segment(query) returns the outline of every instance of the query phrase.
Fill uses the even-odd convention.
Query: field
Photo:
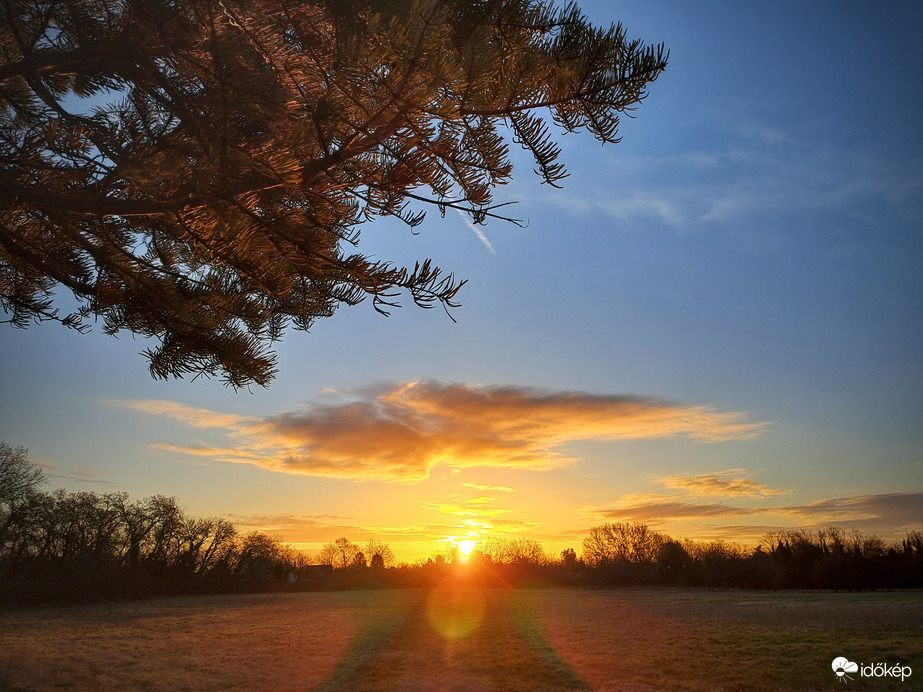
[[[650,589],[598,590],[562,589],[482,589],[453,585],[431,591],[407,590],[194,597],[0,612],[0,689],[11,690],[419,690],[890,690],[919,689],[923,675],[923,593],[760,592]],[[913,672],[907,680],[865,677],[854,672],[841,688],[830,662],[840,655],[858,663],[908,666]]]

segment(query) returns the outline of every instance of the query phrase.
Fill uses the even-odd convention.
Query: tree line
[[[27,449],[0,443],[0,602],[76,601],[107,597],[134,597],[169,594],[264,590],[274,588],[308,563],[304,556],[263,531],[242,535],[233,523],[224,518],[187,515],[174,498],[159,495],[133,501],[126,492],[61,491],[43,492],[40,488],[47,480],[43,470],[28,459]]]
[[[572,548],[564,549],[557,558],[546,554],[538,540],[488,538],[469,557],[460,556],[455,550],[395,574],[395,583],[410,580],[425,586],[427,576],[437,579],[477,577],[482,583],[515,586],[548,584],[596,587],[625,586],[676,586],[773,590],[780,589],[815,589],[860,590],[923,588],[923,530],[908,530],[902,538],[887,541],[874,535],[831,525],[817,530],[789,529],[765,533],[754,548],[722,540],[709,541],[677,539],[636,522],[614,522],[592,527],[582,542],[582,555]]]
[[[852,529],[830,526],[815,530],[787,529],[765,533],[754,548],[721,541],[678,540],[653,530],[640,522],[608,523],[592,528],[583,542],[582,564],[586,569],[581,578],[595,583],[610,584],[656,584],[767,589],[827,589],[864,590],[923,587],[923,531],[910,529],[902,538],[890,541]]]
[[[391,546],[372,537],[363,545],[340,536],[311,558],[264,532],[243,533],[225,518],[189,516],[172,497],[158,495],[135,501],[125,492],[41,491],[48,477],[28,456],[27,449],[0,443],[0,603],[70,602],[106,598],[133,598],[153,595],[359,588],[427,588],[449,579],[470,579],[486,585],[554,585],[601,586],[658,585],[778,589],[801,588],[862,590],[923,587],[923,531],[913,530],[890,542],[869,534],[833,526],[813,531],[791,529],[766,533],[755,548],[722,541],[679,540],[635,522],[607,523],[591,528],[583,541],[581,554],[569,547],[556,558],[547,554],[538,540],[491,538],[480,541],[470,555],[461,555],[455,546],[427,560],[397,564]]]

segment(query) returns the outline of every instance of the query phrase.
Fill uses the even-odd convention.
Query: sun
[[[461,554],[465,556],[469,555],[475,547],[475,542],[470,540],[465,539],[458,543],[458,549]]]

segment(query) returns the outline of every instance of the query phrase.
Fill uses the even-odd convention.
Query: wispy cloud
[[[230,414],[219,413],[204,409],[198,409],[180,403],[164,400],[114,401],[107,399],[106,403],[110,405],[129,408],[153,415],[158,415],[167,417],[195,428],[231,428],[246,423],[255,423],[258,419]]]
[[[773,125],[753,123],[736,127],[740,141],[718,150],[694,150],[671,156],[620,157],[607,183],[619,185],[616,195],[592,183],[548,198],[549,202],[582,213],[600,213],[626,225],[649,225],[652,221],[684,233],[724,225],[732,229],[781,214],[816,213],[857,213],[869,205],[909,219],[920,219],[920,192],[923,187],[923,170],[916,159],[907,156],[896,162],[889,152],[866,148],[834,148],[790,134]],[[878,224],[881,218],[869,218],[869,224]]]
[[[703,474],[659,476],[655,479],[667,487],[697,496],[764,497],[791,492],[786,490],[772,488],[754,480],[745,478],[746,469],[738,468]]]
[[[515,492],[515,489],[507,486],[499,486],[485,485],[465,482],[467,483],[462,483],[463,486],[481,491],[508,492]]]
[[[349,518],[330,514],[318,515],[303,515],[286,513],[274,515],[260,514],[231,514],[226,517],[243,531],[257,530],[279,535],[285,540],[294,542],[331,541],[331,536],[347,535],[358,535],[369,533],[367,529],[350,522]]]
[[[38,459],[32,459],[36,464],[44,470],[49,478],[66,480],[89,484],[116,485],[115,481],[104,480],[99,478],[94,471],[82,469],[77,469],[60,466],[44,460]]]
[[[923,526],[923,492],[905,492],[823,499],[808,503],[776,506],[741,506],[718,502],[692,502],[674,496],[658,495],[643,495],[627,496],[608,507],[594,508],[585,511],[586,516],[605,521],[634,521],[657,526],[671,522],[701,519],[713,522],[717,520],[759,516],[762,520],[758,526],[749,527],[749,533],[789,527],[814,528],[830,524],[854,527],[872,531],[899,532],[904,529]],[[747,526],[737,525],[727,528],[729,535],[747,535]],[[711,522],[710,527],[721,527]]]
[[[510,513],[509,509],[489,508],[468,503],[460,504],[436,503],[428,503],[424,508],[435,510],[446,515],[462,517],[469,517],[488,518],[501,516]]]
[[[608,521],[627,521],[656,524],[668,520],[711,517],[722,517],[747,516],[768,511],[761,508],[733,506],[725,503],[697,503],[669,497],[658,498],[635,503],[621,503],[611,508],[595,510],[595,514]]]
[[[845,521],[869,520],[886,518],[891,521],[910,526],[923,526],[923,492],[904,492],[873,495],[864,495],[820,500],[803,505],[789,505],[777,508],[772,512],[793,517],[801,520],[819,523],[841,523]]]
[[[763,144],[768,145],[782,144],[790,138],[781,128],[774,126],[752,124],[750,125],[739,125],[736,132],[742,137],[748,139],[754,139]]]
[[[494,497],[483,496],[479,497],[473,498],[466,500],[466,504],[487,504],[494,501]]]
[[[256,514],[233,514],[225,516],[243,532],[262,531],[279,536],[281,540],[291,543],[320,545],[344,537],[361,545],[369,538],[374,538],[397,545],[412,543],[431,543],[444,540],[449,536],[467,533],[482,533],[481,528],[491,529],[491,524],[479,522],[470,519],[456,520],[450,515],[445,515],[445,521],[431,521],[417,524],[401,525],[380,525],[359,523],[350,518],[333,515],[302,515],[287,513],[278,515]]]
[[[558,450],[564,444],[580,440],[622,440],[679,437],[705,442],[749,439],[760,435],[766,424],[745,421],[745,414],[720,412],[706,406],[685,406],[648,398],[568,392],[548,392],[525,387],[492,387],[432,382],[413,382],[382,386],[352,393],[354,399],[333,404],[308,406],[297,411],[258,418],[219,413],[161,401],[129,401],[127,406],[149,414],[165,416],[193,428],[216,428],[225,432],[227,445],[158,443],[152,446],[169,452],[180,452],[226,462],[253,464],[280,472],[347,478],[417,482],[427,477],[434,466],[441,463],[453,468],[506,467],[540,470],[557,467],[577,461]]]

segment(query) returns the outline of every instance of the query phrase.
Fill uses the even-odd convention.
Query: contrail
[[[473,223],[467,215],[460,210],[456,209],[457,212],[464,222],[476,235],[488,250],[496,256],[498,256],[497,253],[487,237],[478,226]]]

